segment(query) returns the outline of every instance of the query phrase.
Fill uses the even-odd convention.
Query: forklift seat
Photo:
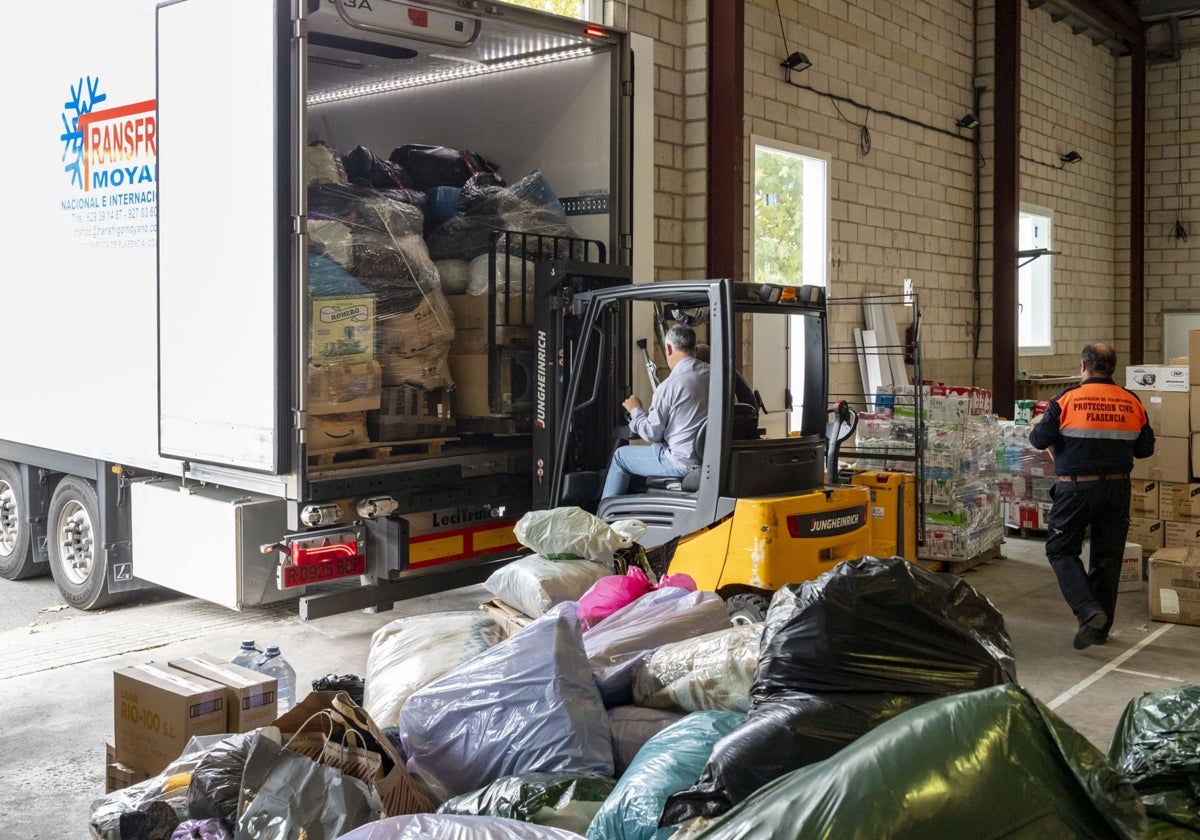
[[[691,468],[684,476],[658,476],[645,478],[645,485],[647,490],[663,490],[667,491],[693,493],[699,489],[701,475],[701,466]],[[703,453],[706,436],[707,418],[702,421],[696,437],[695,450]]]

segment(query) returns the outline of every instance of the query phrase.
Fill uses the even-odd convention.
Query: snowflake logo
[[[64,164],[64,172],[70,174],[70,183],[84,189],[83,176],[84,137],[79,127],[80,118],[90,113],[101,103],[107,99],[107,94],[100,92],[100,79],[89,76],[81,79],[77,85],[72,85],[70,99],[63,104],[64,111],[61,116],[63,130],[60,138],[64,144],[61,159]]]

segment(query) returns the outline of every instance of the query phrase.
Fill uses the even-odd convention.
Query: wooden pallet
[[[921,558],[920,563],[926,568],[932,571],[941,571],[953,573],[960,573],[994,560],[1003,559],[1002,544],[990,548],[971,558],[961,559],[935,558],[931,559]]]
[[[332,448],[308,454],[308,464],[310,468],[321,469],[376,465],[440,455],[447,443],[458,441],[459,437],[436,437],[401,441],[377,442]]]

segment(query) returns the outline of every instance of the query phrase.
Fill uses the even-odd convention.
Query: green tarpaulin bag
[[[1190,685],[1140,695],[1128,703],[1118,723],[1108,754],[1115,766],[1128,777],[1138,791],[1149,815],[1160,820],[1200,833],[1200,686]],[[1171,834],[1155,834],[1166,838]]]
[[[904,713],[868,733],[832,757],[780,777],[692,836],[699,840],[783,840],[787,838],[922,840],[945,837],[960,840],[1044,840],[1048,838],[1096,838],[1130,840],[1147,836],[1147,816],[1135,789],[1094,746],[1018,686],[1003,685],[937,699]]]

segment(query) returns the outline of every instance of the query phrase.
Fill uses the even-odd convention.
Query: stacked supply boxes
[[[857,468],[914,472],[917,435],[921,435],[923,453],[924,543],[919,552],[922,558],[960,561],[975,558],[999,544],[1004,534],[997,491],[995,454],[1000,432],[996,417],[991,412],[991,393],[985,389],[940,385],[922,385],[920,395],[920,423],[917,417],[917,393],[912,386],[895,387],[885,399],[875,399],[876,413],[860,414],[855,443]]]
[[[1055,475],[1053,460],[1047,451],[1034,449],[1029,443],[1030,424],[1013,421],[999,422],[999,443],[996,451],[998,491],[1003,501],[1005,526],[1026,531],[1041,531],[1047,528]]]

